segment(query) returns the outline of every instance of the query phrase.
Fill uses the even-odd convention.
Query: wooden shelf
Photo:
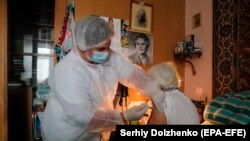
[[[49,54],[35,53],[11,53],[11,55],[16,56],[42,56],[53,57],[53,54]]]
[[[13,36],[13,38],[18,39],[27,40],[31,40],[35,41],[42,42],[54,43],[54,41],[49,39],[43,39],[33,38],[23,37],[17,36]]]
[[[16,67],[13,68],[12,66],[11,70],[16,71],[18,71],[25,72],[24,68],[14,68]]]
[[[189,58],[196,57],[200,58],[202,54],[202,52],[200,51],[190,51],[186,49],[184,50],[182,51],[184,52],[179,52],[174,54],[175,59],[184,59]]]
[[[201,50],[197,48],[196,48],[192,51],[191,51],[187,49],[185,49],[181,52],[174,53],[174,57],[176,60],[183,61],[190,64],[192,68],[192,72],[194,76],[196,73],[197,73],[193,64],[190,60],[187,60],[187,58],[192,59],[190,58],[196,57],[200,58],[202,54]]]
[[[32,25],[36,26],[40,26],[52,28],[55,26],[52,24],[48,24],[36,22],[20,21],[15,21],[14,19],[13,23],[22,24]]]
[[[49,12],[54,13],[54,9],[48,9],[36,7],[33,7],[32,9],[40,11]]]

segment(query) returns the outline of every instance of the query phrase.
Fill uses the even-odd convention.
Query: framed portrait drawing
[[[148,65],[152,65],[153,61],[153,39],[152,34],[148,34],[136,32],[129,32],[128,36],[129,38],[129,44],[128,57],[127,57],[131,62],[132,63],[138,65],[143,65],[147,66]]]
[[[152,33],[152,20],[153,10],[153,6],[148,4],[143,3],[143,4],[140,3],[135,1],[131,1],[130,14],[130,31],[139,32],[147,33],[148,34]]]

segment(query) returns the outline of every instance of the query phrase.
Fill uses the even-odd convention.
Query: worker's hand
[[[123,113],[124,115],[125,120],[127,121],[138,120],[142,118],[145,113],[146,113],[148,109],[148,105],[145,103],[142,104],[138,106],[133,107],[127,110]]]
[[[154,105],[157,109],[159,112],[163,112],[164,111],[163,107],[164,99],[165,101],[165,96],[166,96],[162,90],[161,91],[159,85],[155,82],[152,81],[150,82],[146,85],[146,95],[150,96],[150,97],[152,100]]]

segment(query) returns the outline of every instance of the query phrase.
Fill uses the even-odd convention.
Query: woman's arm
[[[151,116],[148,123],[150,125],[166,125],[167,123],[167,118],[164,113],[165,112],[159,112],[155,107],[152,112]]]

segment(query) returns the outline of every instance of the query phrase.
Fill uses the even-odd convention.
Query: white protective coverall
[[[124,85],[135,88],[142,92],[145,88],[150,85],[150,80],[143,70],[137,66],[132,64],[127,60],[123,59],[118,53],[111,51],[110,52],[109,60],[105,63],[96,65],[90,64],[83,60],[78,54],[73,51],[71,51],[65,58],[56,65],[49,78],[48,82],[51,88],[50,97],[47,104],[42,121],[42,133],[44,141],[79,141],[100,140],[101,131],[114,128],[116,124],[123,124],[120,115],[120,111],[113,109],[113,100],[116,94],[118,82],[120,82]],[[154,89],[149,88],[151,92]]]

